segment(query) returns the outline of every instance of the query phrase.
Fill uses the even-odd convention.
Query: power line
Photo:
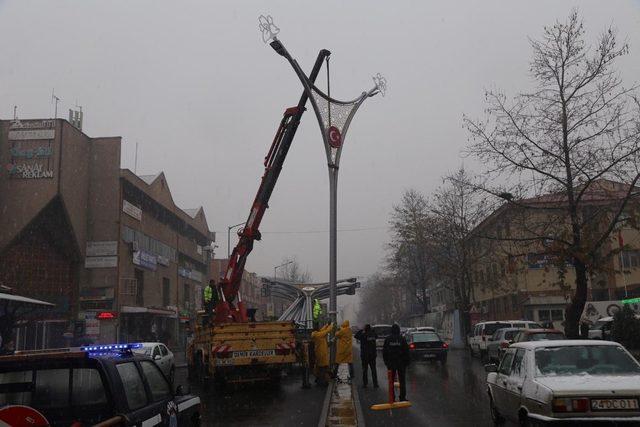
[[[291,230],[281,230],[279,231],[261,231],[260,234],[317,234],[328,233],[330,230],[299,230],[295,231]],[[352,228],[338,229],[337,232],[359,232],[364,231],[383,230],[387,230],[391,227],[363,227],[361,228]]]

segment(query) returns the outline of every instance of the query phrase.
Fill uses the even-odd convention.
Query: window
[[[169,398],[171,397],[171,390],[169,385],[160,371],[154,363],[147,361],[142,361],[141,366],[150,388],[152,400],[157,401]]]
[[[79,368],[73,370],[72,397],[72,404],[76,406],[102,405],[107,403],[105,388],[99,373],[97,369]]]
[[[155,358],[157,356],[161,356],[161,353],[160,346],[156,346],[153,348],[152,357],[153,358]]]
[[[184,299],[184,308],[186,309],[190,309],[191,307],[191,291],[190,287],[188,283],[184,283],[183,287],[184,291],[183,297]]]
[[[509,375],[511,372],[511,367],[513,360],[514,356],[514,352],[512,351],[507,351],[504,356],[501,363],[498,371],[500,374]]]
[[[518,349],[515,355],[514,359],[513,368],[511,374],[514,376],[524,377],[525,373],[525,365],[524,361],[525,351],[524,349]]]
[[[37,370],[36,375],[35,387],[33,401],[34,406],[39,407],[54,408],[67,407],[69,403],[69,385],[70,369],[49,369],[45,370]]]
[[[635,250],[633,251],[622,251],[622,263],[624,268],[627,269],[632,268],[636,268],[640,267],[640,251]]]
[[[168,355],[168,349],[163,345],[158,346],[160,347],[161,353],[163,357]]]
[[[551,317],[552,321],[560,321],[564,320],[564,310],[560,309],[553,309],[555,310],[551,310]]]
[[[163,280],[162,296],[163,306],[166,307],[170,305],[170,282],[169,278],[164,277]]]
[[[136,410],[146,405],[147,401],[147,398],[144,386],[138,370],[133,362],[127,362],[116,365],[117,369],[124,387],[126,399],[130,410]]]
[[[6,384],[19,384],[23,387],[17,388],[17,387],[10,391],[9,390],[0,392],[0,406],[4,406],[5,404],[24,405],[31,406],[31,385],[33,378],[33,371],[29,370],[27,371],[22,371],[4,372],[0,373],[0,388]]]
[[[544,322],[550,321],[551,319],[550,311],[548,310],[538,310],[538,320]]]
[[[139,269],[135,269],[134,272],[135,277],[137,286],[136,299],[136,305],[143,306],[144,300],[144,272]]]

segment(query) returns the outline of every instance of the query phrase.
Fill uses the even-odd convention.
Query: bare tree
[[[393,277],[380,273],[376,273],[365,281],[360,292],[360,301],[357,315],[358,321],[360,324],[392,323],[403,317],[405,308],[402,303],[402,299],[401,295],[404,290]]]
[[[478,224],[485,219],[490,210],[490,205],[485,193],[479,190],[472,182],[473,177],[462,167],[444,180],[445,184],[434,193],[431,209],[432,221],[428,233],[431,244],[430,257],[435,266],[436,274],[442,281],[443,286],[453,291],[455,305],[462,314],[465,333],[470,325],[469,313],[471,308],[474,285],[474,271],[483,260],[490,246],[484,244],[484,251],[475,250],[472,233]]]
[[[281,269],[282,274],[281,278],[288,282],[295,283],[309,283],[312,279],[311,275],[308,270],[303,271],[296,257],[295,256],[288,259],[283,260],[282,264],[287,264]]]
[[[587,296],[587,274],[598,269],[606,255],[602,253],[611,234],[617,227],[630,201],[637,196],[638,166],[640,146],[639,104],[635,86],[626,87],[614,67],[616,60],[628,52],[628,44],[619,44],[615,29],[607,28],[594,46],[587,45],[582,21],[575,10],[566,20],[544,28],[542,39],[530,41],[534,53],[529,70],[536,86],[533,91],[519,94],[509,101],[504,93],[491,90],[486,92],[487,118],[481,122],[464,117],[464,122],[473,137],[468,150],[487,166],[488,183],[515,181],[516,185],[486,186],[485,190],[539,219],[547,215],[549,224],[532,226],[518,239],[549,248],[561,265],[571,265],[575,272],[575,290],[566,311],[566,332],[569,337],[578,336],[578,324]]]
[[[389,255],[387,261],[387,268],[392,274],[398,283],[410,287],[412,295],[422,308],[423,313],[428,312],[430,299],[427,290],[433,266],[429,258],[429,247],[428,231],[431,218],[429,214],[429,206],[425,197],[416,190],[411,189],[404,192],[400,204],[394,206],[389,223],[392,236],[388,245]]]

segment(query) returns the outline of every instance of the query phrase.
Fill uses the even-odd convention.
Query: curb
[[[326,391],[321,414],[318,424],[318,427],[325,427],[327,424],[327,422],[331,400],[335,383],[332,379],[328,386]]]
[[[355,409],[356,417],[356,423],[358,427],[365,427],[365,422],[361,404],[359,396],[355,382],[351,383],[352,392],[352,396],[353,404]]]

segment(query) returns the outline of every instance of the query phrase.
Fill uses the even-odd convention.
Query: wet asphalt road
[[[292,374],[291,376],[283,377],[279,385],[263,384],[243,385],[226,391],[222,394],[218,394],[212,387],[205,391],[200,389],[197,384],[190,383],[190,391],[200,397],[203,407],[202,426],[317,426],[320,417],[326,389],[314,385],[309,389],[301,389],[300,375]],[[176,370],[176,385],[189,385],[186,368],[181,368]]]
[[[370,378],[368,388],[362,388],[362,377],[358,349],[354,347],[355,382],[367,427],[386,426],[435,426],[439,427],[460,426],[493,426],[490,417],[483,364],[476,358],[471,358],[466,350],[451,350],[446,365],[432,361],[414,361],[407,371],[407,396],[413,407],[388,411],[370,411],[371,405],[388,401],[385,369],[380,353],[376,362],[380,389],[373,389]],[[293,374],[282,379],[280,385],[245,385],[229,390],[220,396],[212,389],[203,391],[194,382],[190,386],[191,392],[200,396],[203,403],[203,426],[317,426],[321,412],[326,389],[315,385],[310,389],[302,389],[298,374]],[[176,384],[187,385],[186,369],[178,369],[176,373]]]
[[[407,372],[407,397],[413,407],[388,411],[374,411],[369,408],[372,404],[388,402],[387,375],[380,353],[377,360],[377,369],[380,389],[373,389],[369,378],[369,388],[362,388],[362,377],[358,355],[354,353],[356,384],[357,384],[363,413],[367,427],[382,426],[412,426],[416,425],[444,427],[453,426],[493,426],[490,416],[485,382],[486,376],[483,365],[478,359],[470,357],[466,350],[451,350],[445,365],[434,361],[413,361]]]

